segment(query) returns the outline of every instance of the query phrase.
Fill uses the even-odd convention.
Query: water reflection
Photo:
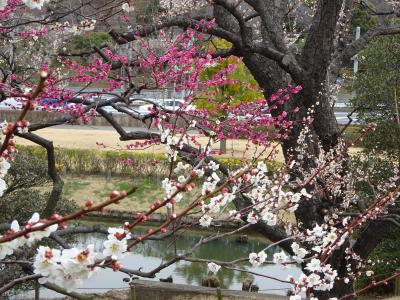
[[[217,240],[199,247],[192,256],[197,258],[212,259],[223,261],[230,261],[247,256],[251,252],[258,252],[268,245],[266,241],[250,237],[247,243],[238,243],[235,237],[229,237],[221,240]],[[162,241],[147,241],[136,246],[122,261],[123,266],[132,269],[140,269],[145,272],[150,271],[161,263],[175,257],[173,238]],[[161,271],[155,280],[172,276],[175,283],[180,283],[196,285],[201,285],[203,277],[208,273],[206,264],[200,263],[179,262]],[[83,288],[84,292],[99,292],[111,289],[129,287],[122,280],[126,275],[112,272],[112,270],[101,270],[86,282]],[[299,276],[301,271],[295,266],[290,266],[286,269],[273,265],[266,265],[259,267],[253,267],[248,263],[243,263],[241,268],[264,274],[271,275],[284,280],[288,274]],[[222,287],[240,290],[244,279],[250,277],[248,274],[222,268],[217,274]],[[260,277],[254,277],[255,281],[262,292],[285,295],[287,291],[288,285]],[[194,246],[205,233],[187,232],[176,237],[176,248],[178,254]],[[80,235],[75,238],[75,246],[82,247],[89,244],[93,244],[98,252],[102,251],[105,235],[99,234]],[[267,252],[269,258],[273,257],[273,253],[281,251],[280,247],[271,247]],[[52,297],[57,295],[49,291],[43,291],[42,296]],[[145,232],[146,228],[140,228],[135,233]]]

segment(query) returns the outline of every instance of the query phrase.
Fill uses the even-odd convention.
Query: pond
[[[248,256],[252,252],[258,252],[268,245],[268,241],[260,237],[250,236],[247,242],[237,242],[237,235],[226,238],[202,245],[193,255],[193,257],[213,259],[223,261],[229,261]],[[162,241],[148,241],[138,245],[121,261],[124,266],[131,269],[138,269],[142,267],[142,271],[150,271],[161,263],[174,257],[174,249],[173,238]],[[167,277],[171,275],[174,283],[190,284],[200,286],[203,278],[207,273],[207,265],[203,263],[197,263],[179,262],[161,271],[154,280]],[[114,273],[111,269],[100,270],[92,277],[85,282],[83,287],[77,291],[82,292],[93,292],[97,293],[106,292],[110,290],[127,288],[129,284],[122,280],[128,276],[122,273]],[[285,280],[289,274],[298,277],[301,273],[299,266],[291,265],[285,267],[273,265],[266,265],[258,267],[253,267],[248,263],[244,263],[241,268],[279,278]],[[221,268],[217,275],[223,288],[241,290],[243,280],[251,275],[232,270]],[[183,251],[192,247],[203,237],[211,234],[214,232],[194,231],[186,231],[177,235],[176,244],[178,254]],[[255,281],[260,288],[259,292],[280,295],[286,295],[290,285],[259,277],[254,277]],[[106,236],[101,234],[85,234],[76,237],[74,243],[76,247],[82,247],[89,244],[93,244],[98,252],[102,251],[102,244]],[[41,297],[61,297],[57,293],[43,288],[40,293]],[[268,258],[272,258],[273,253],[281,251],[280,247],[274,246],[267,250]],[[147,228],[138,228],[134,233],[144,232]],[[16,299],[24,299],[17,297]]]

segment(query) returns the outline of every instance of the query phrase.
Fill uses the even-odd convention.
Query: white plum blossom
[[[108,238],[103,244],[104,246],[103,255],[107,257],[110,256],[120,257],[124,255],[126,253],[128,245],[127,241],[131,236],[129,232],[127,232],[122,228],[109,228],[108,231],[109,233]]]
[[[335,280],[338,274],[337,275],[337,270],[332,270],[330,265],[328,265],[324,268],[323,269],[324,275],[324,279],[333,282]]]
[[[199,221],[200,226],[204,227],[208,227],[210,226],[213,219],[213,218],[206,214],[202,216]]]
[[[308,276],[308,287],[313,287],[319,285],[321,281],[320,278],[321,277],[317,274],[313,273],[312,274]]]
[[[291,247],[295,255],[292,258],[298,263],[304,262],[303,261],[304,257],[308,254],[308,251],[305,249],[300,247],[300,245],[294,242],[295,243],[292,243]]]
[[[308,193],[306,189],[304,187],[300,192],[301,195],[307,198],[312,198],[312,195]]]
[[[3,178],[4,178],[4,176],[8,173],[8,169],[9,170],[11,166],[9,162],[3,158],[0,158],[0,177]]]
[[[179,183],[184,183],[186,180],[185,176],[181,176],[183,175],[179,176],[177,180],[178,180]]]
[[[257,253],[250,253],[249,256],[249,262],[254,266],[259,266],[264,263],[267,257],[267,255],[264,251],[260,251],[257,255]]]
[[[321,253],[322,249],[321,247],[317,245],[318,246],[315,246],[311,249],[314,251],[318,253]]]
[[[2,259],[9,255],[10,255],[14,252],[14,248],[11,242],[3,242],[5,243],[0,243],[0,259]],[[0,238],[4,237],[0,235]]]
[[[47,227],[43,230],[39,230],[29,233],[27,241],[26,241],[28,245],[33,245],[34,243],[39,241],[46,237],[48,237],[54,232],[58,229],[58,224],[54,224],[52,225]],[[28,223],[32,228],[36,228],[41,226],[45,224],[44,223],[40,221],[40,216],[38,213],[34,213]]]
[[[166,198],[171,198],[173,194],[175,194],[176,193],[178,189],[174,183],[175,182],[171,181],[167,178],[165,178],[162,182],[162,186],[164,189],[166,194]]]
[[[251,224],[256,224],[258,222],[259,218],[259,217],[256,213],[252,212],[250,212],[247,217],[247,222]]]
[[[337,237],[337,235],[333,232],[328,233],[325,237],[324,235],[323,241],[323,245],[325,246],[336,241]]]
[[[277,223],[277,215],[272,213],[273,212],[268,211],[268,209],[266,209],[261,212],[261,214],[262,220],[266,222],[268,226],[275,226]]]
[[[369,270],[367,271],[366,272],[366,276],[370,277],[375,273],[373,271]]]
[[[288,298],[291,300],[301,300],[301,296],[299,295],[293,295]]]
[[[123,3],[121,8],[127,13],[133,12],[135,10],[134,6],[130,6],[130,4],[128,3]]]
[[[219,178],[214,172],[212,176],[213,177],[208,177],[206,181],[203,183],[202,188],[202,194],[203,196],[215,190],[218,183],[220,179]]]
[[[259,161],[257,165],[257,169],[262,172],[265,173],[269,172],[268,171],[267,165],[262,161]]]
[[[91,276],[94,270],[91,266],[95,263],[95,258],[97,254],[93,251],[94,247],[93,245],[89,245],[86,249],[82,250],[74,248],[61,251],[57,249],[52,249],[48,247],[40,246],[37,251],[34,262],[34,273],[44,276],[38,280],[41,284],[48,282],[62,286],[70,291],[82,285],[83,281]]]
[[[319,259],[314,258],[313,257],[309,263],[308,262],[305,269],[309,270],[311,272],[320,272],[321,270],[321,263]]]
[[[291,199],[291,202],[296,203],[298,203],[299,202],[301,198],[301,194],[299,193],[295,193]]]
[[[111,239],[106,240],[103,244],[105,248],[103,251],[103,255],[106,256],[114,256],[121,257],[127,250],[127,243],[126,239],[119,240],[115,238],[111,238]]]
[[[162,143],[166,142],[167,138],[170,134],[170,129],[167,128],[167,129],[162,128],[161,124],[160,126],[159,124],[158,128],[161,133],[160,139],[161,143]]]
[[[8,171],[10,168],[10,163],[6,160],[4,158],[0,158],[0,196],[2,196],[4,192],[7,188],[7,185],[3,178],[7,175]]]
[[[193,170],[197,177],[201,178],[203,177],[205,173],[204,169],[200,168],[201,169],[197,169]]]
[[[61,261],[60,260],[61,255],[61,251],[56,249],[52,249],[48,247],[42,246],[38,247],[33,266],[34,266],[35,272],[35,273],[40,274],[43,276],[49,276],[57,266],[57,262]]]
[[[0,196],[2,196],[3,195],[5,190],[7,189],[7,185],[5,181],[1,178],[0,179]]]
[[[216,171],[219,169],[219,164],[215,163],[214,161],[210,161],[208,164],[208,168],[209,168],[213,171],[215,172]]]
[[[234,220],[241,220],[241,216],[240,213],[235,210],[231,210],[229,211],[229,215],[231,218],[232,216]]]
[[[221,266],[213,262],[211,262],[207,264],[207,266],[211,273],[212,272],[214,274],[216,274],[219,270],[221,267]]]
[[[287,262],[287,258],[288,258],[286,254],[282,251],[278,253],[275,253],[273,256],[273,262],[276,264],[283,264]]]
[[[175,173],[178,173],[182,171],[188,171],[186,170],[190,169],[191,166],[189,164],[185,164],[181,162],[178,162],[174,170]]]
[[[323,228],[323,227],[316,224],[312,231],[308,230],[307,231],[307,236],[308,234],[307,241],[313,241],[317,238],[319,238],[323,237],[326,233],[326,232]]]
[[[75,248],[63,250],[61,258],[61,264],[65,272],[71,274],[72,272],[76,276],[80,278],[89,278],[91,275],[90,269],[88,267],[95,263],[96,254],[94,251],[94,245],[90,245],[84,250],[79,250]]]

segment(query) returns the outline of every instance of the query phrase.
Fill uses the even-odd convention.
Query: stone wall
[[[167,283],[145,280],[135,280],[133,284],[135,296],[128,290],[114,291],[103,294],[92,295],[92,299],[101,300],[180,300],[217,300],[217,289],[188,285]],[[222,300],[280,300],[287,299],[287,297],[267,294],[244,292],[221,289]]]

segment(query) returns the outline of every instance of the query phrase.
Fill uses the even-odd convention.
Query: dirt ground
[[[36,132],[41,136],[52,141],[56,147],[67,148],[96,149],[112,150],[119,149],[126,149],[126,146],[130,144],[130,142],[120,142],[118,133],[114,130],[111,130],[95,128],[81,129],[59,128],[48,128]],[[227,153],[221,156],[224,157],[247,158],[251,157],[260,150],[246,140],[227,140]],[[164,153],[164,145],[155,145],[143,150],[134,150],[139,152]],[[17,138],[17,144],[28,145],[33,145],[33,143],[21,138]],[[208,143],[208,139],[204,137],[199,137],[198,140],[202,145],[206,145]],[[277,161],[283,161],[283,156],[280,150],[274,159]],[[219,142],[212,146],[215,151],[219,151]],[[356,148],[352,148],[350,152],[356,152],[361,149]],[[105,144],[106,148],[98,146],[98,143]],[[268,155],[270,150],[267,150],[264,154]]]

